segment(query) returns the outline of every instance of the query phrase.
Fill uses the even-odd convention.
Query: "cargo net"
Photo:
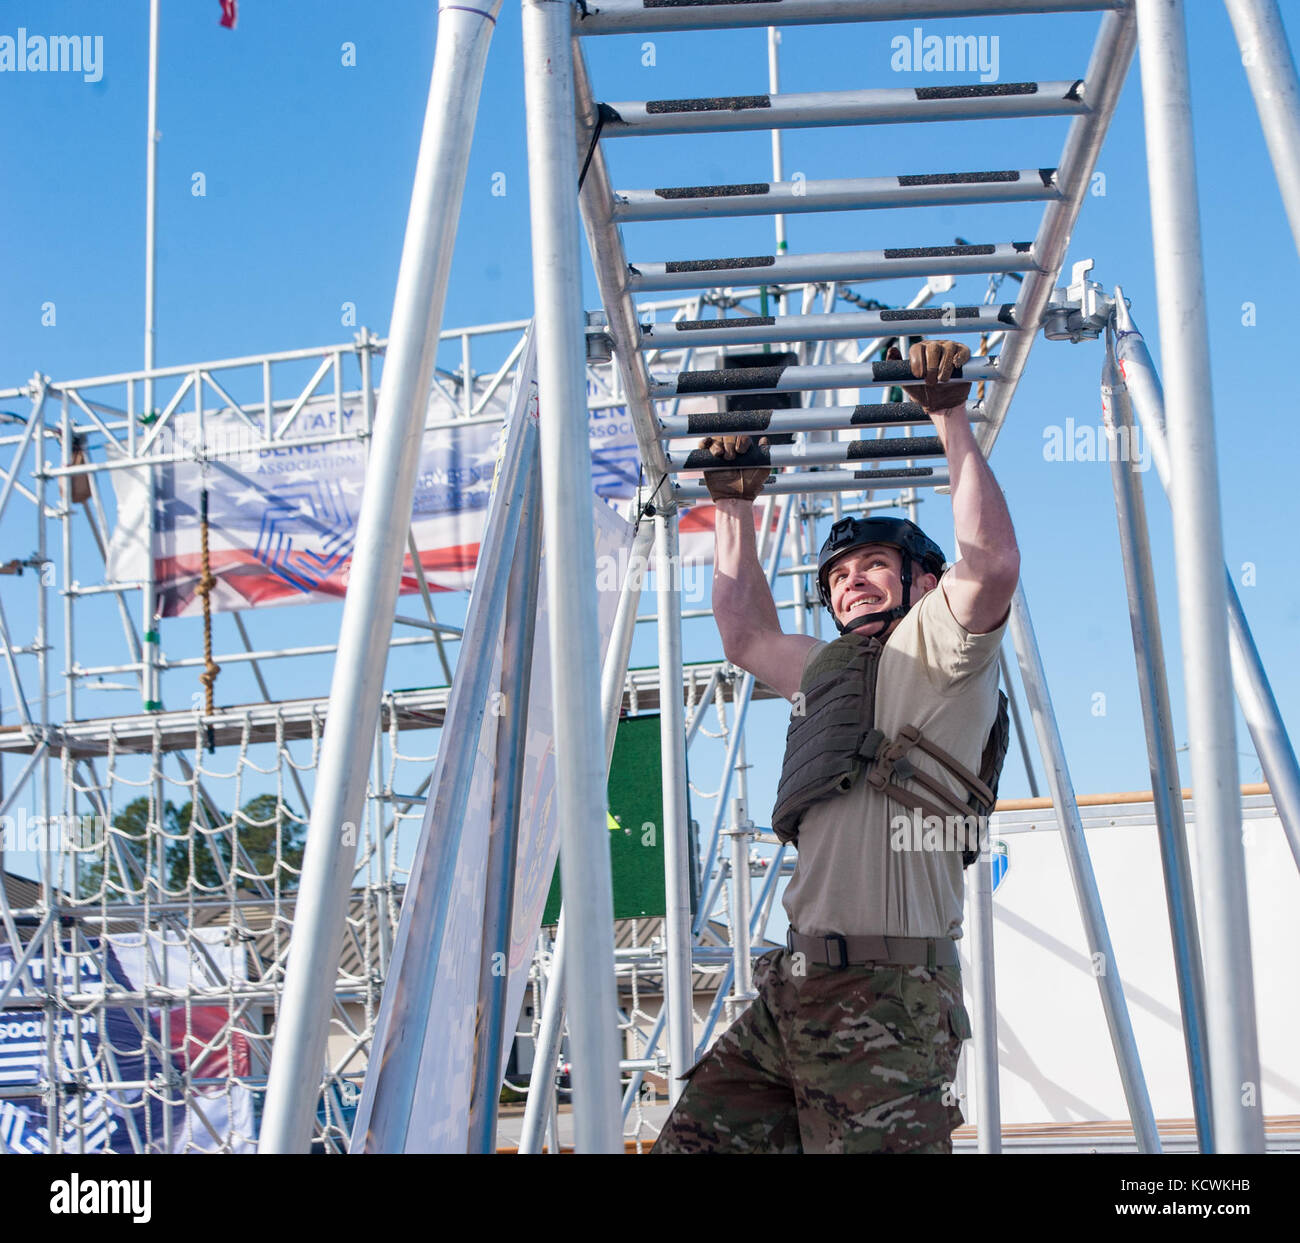
[[[664,1029],[663,982],[664,959],[663,920],[656,918],[615,920],[614,929],[624,1144],[639,1154],[651,1150],[667,1112],[668,1091],[663,1052],[667,1047]],[[562,1025],[560,1049],[554,1074],[548,1078],[536,1061],[546,994],[554,978],[555,927],[541,930],[502,1091],[499,1149],[507,1152],[517,1146],[531,1093],[543,1093],[544,1099],[533,1107],[542,1110],[542,1149],[553,1152],[571,1147],[573,1134],[567,1127],[561,1130],[560,1118],[571,1104],[571,1083],[566,1024]],[[710,984],[698,971],[693,982],[697,998]]]
[[[26,908],[0,900],[0,990],[4,990],[0,1052],[0,1152],[246,1152],[255,1149],[281,998],[323,721],[312,720],[309,736],[286,741],[281,721],[272,740],[253,741],[247,720],[239,744],[208,751],[201,722],[189,746],[155,732],[151,749],[121,746],[110,728],[101,754],[62,758],[64,815],[51,817],[44,843],[49,901],[39,890]],[[406,864],[418,834],[434,756],[401,751],[395,713],[377,749],[362,824],[343,827],[358,851],[331,1013],[328,1049],[313,1133],[314,1151],[346,1152],[399,914]],[[401,739],[406,747],[433,741],[417,732]]]

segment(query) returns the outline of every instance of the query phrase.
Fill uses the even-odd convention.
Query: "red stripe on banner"
[[[420,563],[426,572],[467,572],[476,568],[480,546],[477,542],[473,544],[448,546],[420,551]],[[408,554],[403,560],[403,592],[418,591],[418,583]],[[431,589],[442,590],[431,585]]]
[[[716,510],[712,504],[702,504],[681,512],[679,520],[679,531],[683,533],[696,533],[709,532],[714,531]]]
[[[244,1077],[250,1073],[251,1059],[247,1035],[237,1031],[226,1031],[230,1012],[223,1006],[192,1006],[188,1013],[184,1007],[171,1008],[169,1024],[173,1042],[180,1044],[175,1053],[176,1060],[196,1078],[224,1078],[231,1075]]]
[[[683,533],[695,533],[712,532],[715,527],[716,507],[711,503],[704,503],[682,511],[679,520],[679,531]],[[776,530],[779,520],[781,503],[779,499],[772,512],[771,528]],[[761,526],[761,508],[757,503],[754,507],[754,521],[756,529]]]
[[[209,557],[210,570],[219,582],[234,592],[249,606],[276,604],[292,599],[341,598],[346,594],[350,561],[342,564],[335,571],[306,590],[277,573],[247,550],[214,550]],[[181,616],[196,598],[196,588],[202,574],[202,558],[199,552],[154,559],[154,573],[161,599],[160,617]],[[476,566],[480,545],[476,543],[421,550],[420,561],[427,575],[472,573]],[[403,562],[400,592],[406,594],[418,593],[419,585],[408,555]],[[430,591],[441,592],[454,589],[429,582]],[[304,569],[304,579],[310,573]]]

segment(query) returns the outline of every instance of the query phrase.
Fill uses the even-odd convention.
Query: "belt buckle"
[[[836,971],[844,971],[850,964],[846,940],[843,935],[831,934],[823,937],[823,941],[827,948],[827,965]],[[839,963],[830,961],[830,947],[833,942],[837,944],[839,955]]]

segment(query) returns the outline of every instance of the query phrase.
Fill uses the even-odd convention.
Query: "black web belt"
[[[849,966],[876,963],[887,965],[917,965],[931,968],[958,966],[960,961],[955,941],[948,938],[915,938],[874,936],[804,935],[790,929],[787,934],[786,942],[789,952],[802,954],[807,961],[841,970]]]

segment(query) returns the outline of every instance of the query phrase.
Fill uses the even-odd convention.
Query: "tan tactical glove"
[[[762,490],[771,474],[771,467],[764,467],[730,470],[707,469],[703,472],[704,482],[713,500],[730,499],[754,500]],[[715,459],[729,461],[748,452],[752,442],[748,435],[705,437],[700,441],[699,448],[710,452]],[[761,446],[769,445],[768,437],[763,437],[757,442]]]
[[[909,362],[913,375],[925,382],[921,385],[903,385],[904,392],[930,415],[956,407],[964,406],[969,396],[971,385],[970,381],[950,381],[953,370],[964,365],[971,357],[969,348],[962,343],[946,340],[931,340],[914,343],[909,352]],[[887,360],[901,360],[901,352],[894,346],[888,350]]]

